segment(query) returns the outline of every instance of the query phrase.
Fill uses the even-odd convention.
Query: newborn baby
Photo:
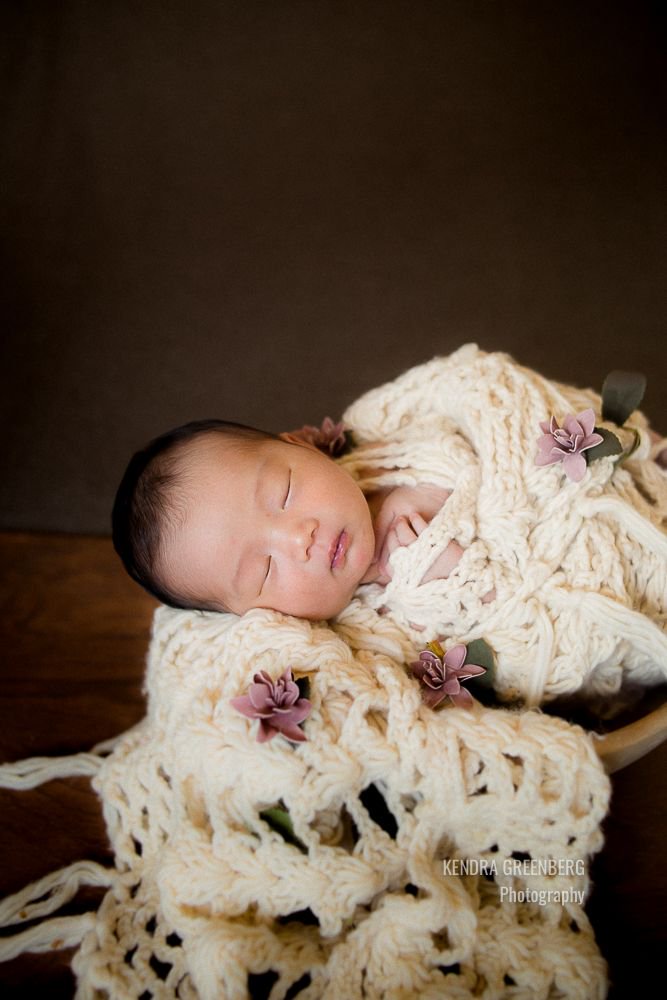
[[[395,548],[412,544],[446,501],[451,491],[430,483],[384,489],[365,495],[350,474],[316,446],[292,433],[276,435],[220,420],[191,423],[157,438],[131,459],[117,495],[113,513],[113,543],[130,575],[158,599],[175,607],[243,613],[252,608],[266,608],[308,619],[329,619],[343,610],[361,583],[387,584],[392,575],[390,557]],[[428,569],[422,582],[448,576],[464,551],[454,540]]]
[[[483,639],[495,654],[493,686],[501,699],[533,705],[579,689],[587,695],[616,695],[623,684],[655,684],[667,679],[667,478],[660,468],[667,441],[653,439],[645,417],[637,410],[616,422],[603,415],[604,402],[595,392],[553,382],[503,356],[466,345],[448,357],[436,358],[363,395],[343,416],[354,438],[354,449],[334,460],[294,432],[276,436],[222,420],[188,424],[153,441],[131,460],[118,492],[113,513],[113,542],[131,576],[163,602],[178,607],[243,613],[252,608],[265,608],[307,619],[333,619],[353,649],[400,644],[399,656],[408,663],[422,645],[436,639],[446,648]],[[617,448],[596,455],[600,429]]]

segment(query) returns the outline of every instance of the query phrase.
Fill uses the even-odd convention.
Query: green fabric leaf
[[[603,441],[597,445],[588,449],[584,452],[587,462],[598,459],[603,457],[621,454],[623,450],[621,443],[614,433],[604,428],[595,426],[594,431],[603,437]]]
[[[644,395],[647,380],[643,374],[638,372],[613,371],[605,378],[602,389],[602,419],[610,421],[621,427],[630,415],[639,405]]]
[[[278,805],[259,812],[260,818],[266,821],[271,828],[282,836],[285,841],[295,846],[304,853],[307,853],[307,848],[294,832],[292,821],[289,813],[281,799]]]
[[[465,682],[465,686],[469,688],[474,695],[476,686],[489,688],[493,687],[494,676],[495,672],[495,657],[492,649],[486,641],[480,638],[471,642],[467,646],[467,651],[464,663],[471,663],[476,664],[486,669],[486,673],[470,679]]]

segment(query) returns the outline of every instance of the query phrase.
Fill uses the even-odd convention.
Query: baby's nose
[[[300,518],[292,522],[284,533],[283,542],[288,551],[290,556],[301,561],[307,561],[310,556],[310,549],[314,541],[319,524],[316,518]]]

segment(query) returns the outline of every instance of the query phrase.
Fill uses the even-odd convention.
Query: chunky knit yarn
[[[447,358],[437,358],[364,395],[343,415],[359,446],[340,461],[367,491],[379,486],[430,481],[454,491],[417,542],[392,554],[393,578],[386,587],[364,586],[336,623],[351,643],[368,644],[368,636],[390,632],[408,658],[427,639],[441,636],[466,643],[483,636],[497,656],[496,688],[502,698],[534,705],[577,690],[596,695],[616,694],[624,681],[650,685],[667,679],[667,473],[651,459],[667,442],[651,445],[645,417],[638,411],[627,422],[638,430],[640,445],[629,460],[620,463],[617,455],[591,461],[581,482],[569,481],[560,464],[544,467],[535,464],[541,422],[593,407],[599,424],[610,428],[626,442],[630,431],[602,424],[599,395],[552,382],[500,353],[486,354],[470,343]],[[453,538],[466,550],[450,577],[419,584],[427,569]],[[481,600],[494,587],[497,599],[487,604]],[[383,614],[397,630],[380,622]]]
[[[611,458],[591,464],[581,484],[566,482],[559,467],[534,467],[539,420],[597,403],[593,395],[551,384],[500,355],[485,355],[470,345],[448,359],[436,359],[366,396],[345,414],[360,447],[342,460],[362,484],[371,483],[435,481],[455,491],[418,541],[392,556],[396,575],[386,589],[366,586],[334,623],[310,623],[260,609],[238,617],[159,608],[155,614],[146,681],[147,716],[109,748],[62,761],[42,759],[0,766],[0,784],[21,789],[65,773],[90,774],[101,800],[115,859],[114,868],[79,862],[0,903],[0,927],[32,922],[25,931],[0,938],[0,960],[26,949],[79,946],[73,960],[79,1000],[154,997],[158,1000],[288,1000],[408,1000],[412,998],[603,998],[607,973],[583,906],[590,890],[589,860],[602,845],[600,825],[608,807],[609,781],[585,731],[535,710],[428,708],[407,665],[431,632],[464,642],[481,635],[496,649],[502,689],[518,689],[530,701],[583,684],[615,684],[622,671],[650,680],[664,663],[664,479],[641,456],[621,467]],[[257,724],[231,706],[261,670],[276,680],[287,667],[309,682],[310,713],[302,726],[306,740],[257,742]],[[98,912],[32,923],[52,913],[84,883],[108,886]],[[424,569],[452,537],[467,549],[450,579],[419,586]],[[289,816],[289,831],[270,820],[274,808]],[[480,600],[494,586],[498,596],[490,606]]]
[[[37,938],[0,940],[0,955],[82,938],[74,959],[79,999],[141,997],[237,1000],[258,994],[271,973],[271,1000],[442,997],[603,998],[607,975],[583,906],[589,891],[588,860],[603,844],[599,825],[608,805],[609,783],[588,736],[581,729],[535,711],[430,709],[422,703],[418,684],[404,665],[379,651],[355,651],[329,628],[261,610],[242,617],[157,610],[147,673],[148,715],[96,768],[87,754],[115,853],[116,871],[67,870],[49,890],[62,899],[63,883],[108,878],[109,888],[97,915],[60,919]],[[267,743],[256,742],[256,723],[234,710],[229,700],[245,692],[254,672],[264,669],[276,679],[288,665],[297,677],[309,677],[312,712],[303,724],[306,741],[295,745],[279,735]],[[38,914],[24,896],[3,903],[0,916],[7,924]],[[290,812],[294,835],[287,840],[260,815],[275,806]],[[21,771],[34,784],[38,764]],[[37,885],[35,899],[50,887]]]

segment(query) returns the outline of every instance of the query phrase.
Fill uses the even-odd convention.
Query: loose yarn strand
[[[79,946],[85,935],[95,927],[97,916],[93,913],[87,913],[76,916],[55,918],[0,941],[0,962],[9,961],[27,952],[45,952],[53,950],[60,950]]]
[[[98,743],[94,745],[90,753],[94,755],[105,756],[109,754],[123,741],[132,734],[144,727],[145,721],[141,720],[126,731]]]
[[[76,862],[47,875],[14,894],[0,901],[0,929],[50,914],[72,899],[83,885],[108,887],[112,881],[112,872],[95,862],[85,860]]]
[[[113,881],[113,873],[94,861],[80,861],[49,874],[0,901],[0,929],[9,928],[17,924],[47,916],[71,900],[82,886],[109,887]],[[96,916],[92,912],[74,916],[55,917],[16,934],[0,939],[0,962],[10,960],[26,952],[41,952],[79,946],[87,932],[95,926]],[[58,778],[83,776],[92,777],[98,773],[102,760],[96,753],[82,753],[58,758],[36,757],[0,765],[0,787],[12,790],[28,790]]]
[[[102,760],[96,753],[81,753],[63,757],[35,757],[0,765],[0,787],[15,790],[24,790],[34,788],[49,781],[60,778],[81,776],[92,777],[98,773]]]
[[[79,861],[47,875],[0,902],[0,930],[25,922],[49,915],[71,900],[82,886],[109,887],[113,881],[113,872],[93,861]],[[56,917],[12,936],[0,939],[0,961],[6,961],[28,951],[43,951],[70,947],[80,944],[84,934],[96,924],[95,914],[87,913],[71,917]]]

